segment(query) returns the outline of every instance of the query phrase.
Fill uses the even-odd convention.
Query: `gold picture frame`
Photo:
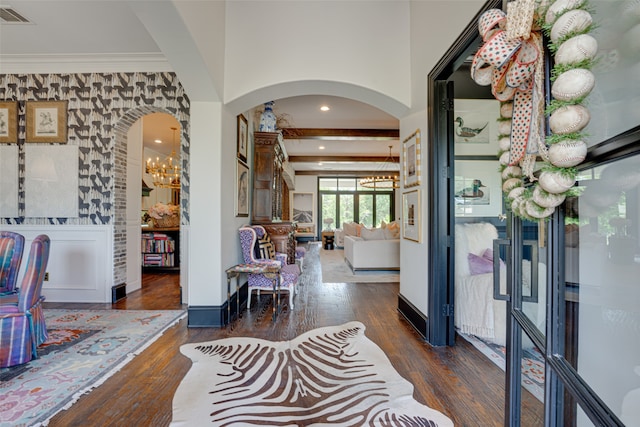
[[[17,143],[17,137],[18,119],[17,121],[18,103],[15,101],[2,101],[0,104],[0,143]]]
[[[26,143],[67,143],[67,131],[68,127],[67,120],[67,101],[26,101]]]
[[[420,185],[421,181],[421,134],[419,129],[414,132],[403,141],[403,165],[404,187],[406,188]]]
[[[421,221],[420,190],[416,189],[403,194],[402,207],[402,224],[403,238],[420,243],[421,241]]]

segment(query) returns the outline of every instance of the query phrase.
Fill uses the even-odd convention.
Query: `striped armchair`
[[[12,293],[16,291],[16,286],[22,259],[25,239],[22,235],[14,232],[6,231],[0,231],[0,295]]]
[[[275,253],[274,259],[262,256],[260,248],[262,242],[268,236],[264,227],[257,225],[252,226],[246,226],[239,229],[239,234],[243,258],[245,264],[260,263],[277,263],[281,266],[280,275],[280,287],[281,291],[286,291],[289,295],[289,303],[291,310],[294,306],[293,299],[297,289],[300,270],[297,264],[287,264],[287,254]],[[273,290],[273,280],[261,274],[248,274],[248,297],[247,308],[250,309],[251,297],[252,291],[256,290],[259,296],[261,290],[269,291]]]
[[[17,294],[17,300],[12,301],[8,298],[2,298],[0,306],[0,367],[7,367],[25,363],[37,357],[37,347],[45,342],[48,338],[42,305],[44,298],[41,294],[42,287],[49,256],[50,240],[47,235],[39,235],[32,242],[23,279]]]

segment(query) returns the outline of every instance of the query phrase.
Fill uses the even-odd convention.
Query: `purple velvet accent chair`
[[[32,242],[23,278],[17,294],[17,302],[3,302],[0,306],[0,367],[7,367],[26,363],[37,357],[37,347],[46,341],[48,337],[42,305],[44,298],[41,294],[45,273],[49,257],[50,243],[49,237],[45,235],[39,235]]]
[[[16,292],[17,281],[23,255],[25,238],[22,235],[14,232],[6,231],[0,231],[0,295],[10,294]]]
[[[297,289],[300,270],[296,264],[286,264],[287,254],[276,253],[276,260],[259,258],[255,251],[257,240],[267,234],[264,228],[258,225],[246,226],[239,229],[239,235],[244,263],[248,264],[259,263],[277,263],[281,266],[280,275],[280,286],[281,292],[286,291],[289,295],[289,305],[292,310],[294,306],[293,299]],[[248,274],[248,297],[247,308],[250,309],[252,291],[256,291],[259,297],[261,289],[267,292],[272,292],[273,288],[273,283],[272,279],[261,274]]]

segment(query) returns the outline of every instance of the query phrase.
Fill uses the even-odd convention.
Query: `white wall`
[[[407,188],[401,187],[400,191],[400,204],[402,208],[402,193],[419,189],[421,194],[420,207],[421,234],[420,243],[402,238],[400,248],[401,253],[400,270],[400,294],[414,305],[421,313],[428,315],[428,282],[427,284],[429,262],[428,243],[428,235],[427,231],[429,218],[429,204],[426,181],[426,172],[424,167],[427,163],[427,116],[426,111],[421,111],[401,120],[400,125],[400,138],[401,142],[419,128],[421,135],[421,149],[420,160],[422,167],[422,174],[420,180],[420,185]],[[404,215],[400,209],[400,218]],[[400,183],[404,184],[403,176]],[[401,158],[402,165],[405,158]]]
[[[1,229],[19,233],[25,236],[25,245],[22,265],[18,281],[19,287],[26,267],[31,243],[38,234],[46,234],[51,239],[49,260],[46,270],[49,274],[49,280],[44,282],[42,292],[48,302],[102,302],[111,301],[111,289],[113,278],[113,226],[57,226],[35,225],[3,225]]]
[[[228,182],[228,167],[223,168],[223,163],[229,163],[229,157],[223,157],[223,110],[220,103],[212,102],[191,102],[190,145],[190,183],[184,183],[190,185],[190,225],[181,227],[182,248],[186,248],[187,253],[181,253],[181,266],[185,265],[185,255],[188,258],[185,269],[188,276],[188,305],[193,306],[213,306],[222,304],[222,278],[228,255],[221,250],[223,241],[222,226],[225,208],[231,201],[225,198],[222,192],[223,181]]]
[[[411,104],[410,69],[410,49],[409,2],[389,1],[364,2],[358,1],[306,1],[302,2],[282,1],[240,1],[227,3],[226,40],[226,50],[237,54],[226,56],[224,102],[229,102],[258,89],[289,82],[309,82],[299,89],[308,90],[314,81],[343,82],[355,84],[388,96],[406,105]]]

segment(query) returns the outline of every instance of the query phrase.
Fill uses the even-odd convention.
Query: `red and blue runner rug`
[[[178,310],[150,311],[120,310],[76,310],[44,309],[49,338],[38,350],[39,358],[22,365],[0,369],[0,427],[47,425],[49,419],[62,410],[67,409],[83,395],[101,384],[157,339],[165,330],[186,316],[186,312]]]

